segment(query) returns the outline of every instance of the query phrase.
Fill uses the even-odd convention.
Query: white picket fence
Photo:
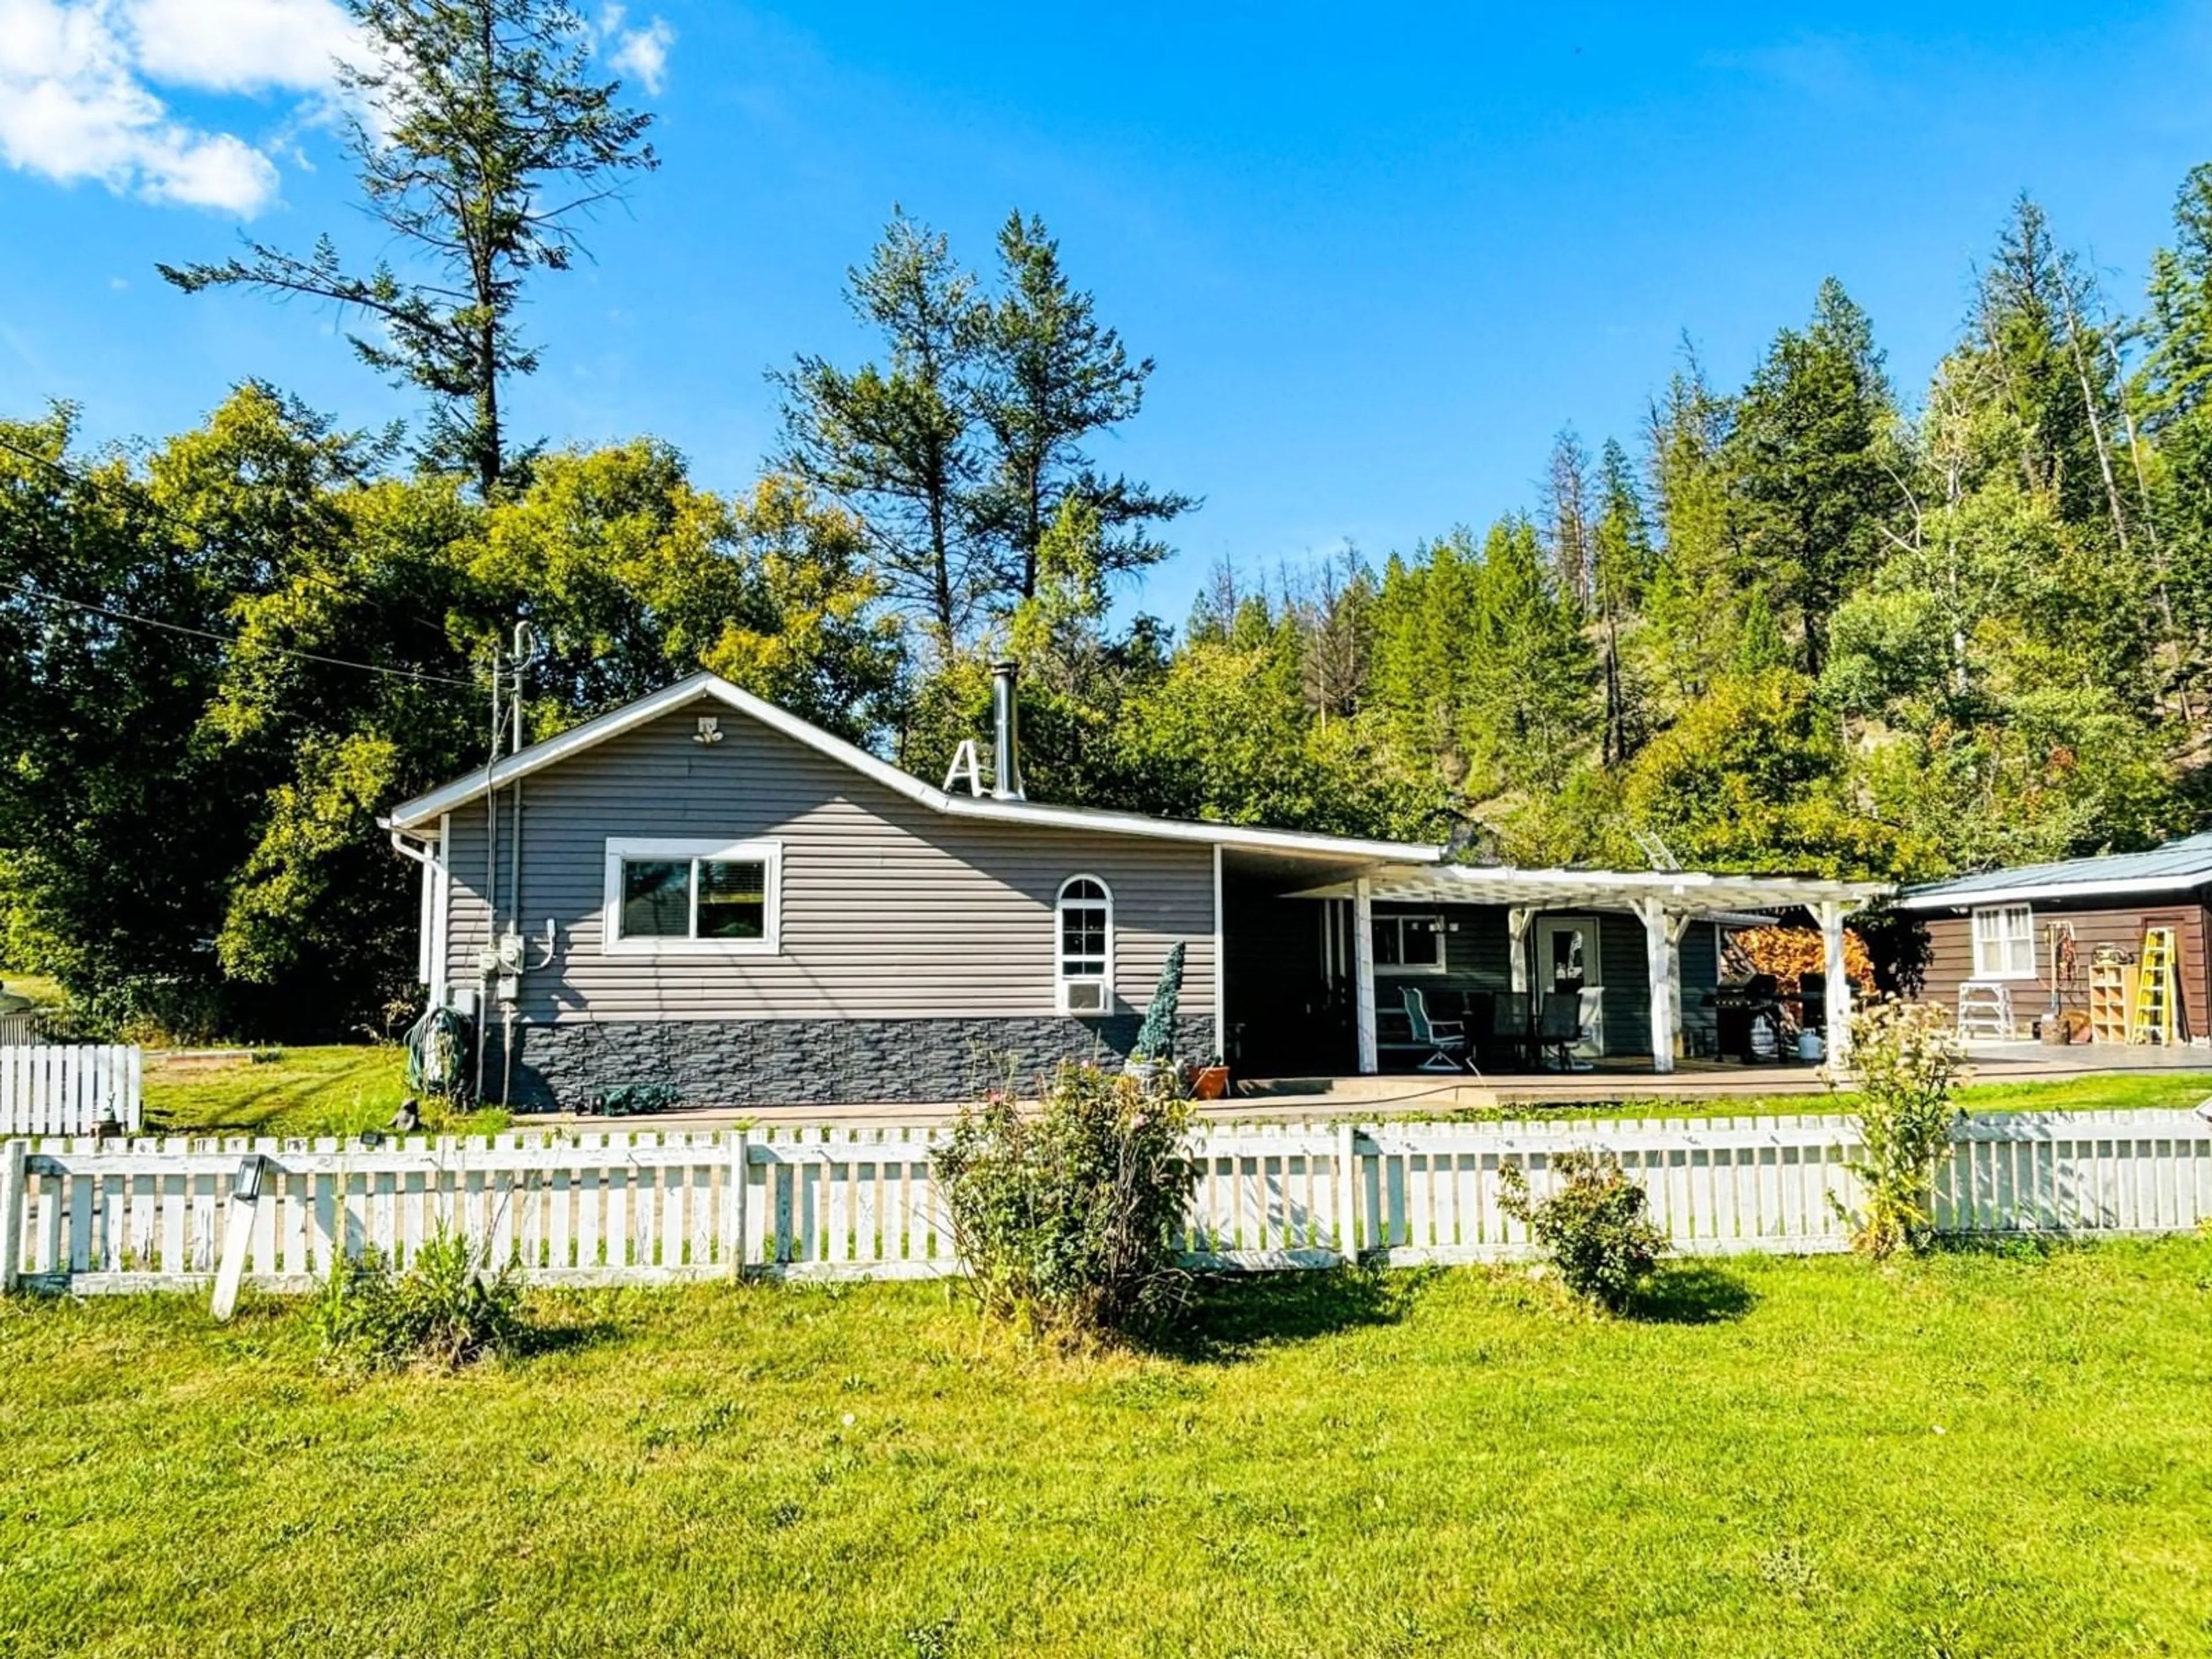
[[[142,1051],[136,1046],[25,1043],[0,1046],[0,1135],[85,1135],[98,1130],[105,1119],[126,1133],[142,1127]]]
[[[87,1293],[198,1286],[211,1278],[230,1225],[252,1228],[246,1282],[273,1291],[303,1291],[326,1274],[337,1256],[373,1246],[404,1262],[441,1228],[460,1231],[532,1282],[551,1285],[656,1284],[750,1273],[791,1277],[934,1278],[959,1269],[931,1157],[941,1130],[899,1127],[816,1127],[681,1133],[528,1133],[383,1143],[258,1140],[9,1143],[0,1155],[0,1285]],[[1193,1137],[1200,1175],[1183,1244],[1193,1266],[1255,1270],[1332,1265],[1352,1255],[1395,1264],[1497,1260],[1528,1253],[1527,1231],[1498,1206],[1501,1166],[1517,1162],[1541,1194],[1557,1153],[1586,1147],[1611,1153],[1648,1188],[1655,1220],[1684,1253],[1832,1251],[1846,1246],[1848,1226],[1836,1208],[1856,1204],[1850,1119],[1823,1117],[1702,1121],[1221,1126]],[[2193,1112],[2140,1111],[1963,1119],[1939,1182],[1938,1223],[1952,1232],[2100,1235],[2185,1231],[2212,1216],[2212,1121]],[[262,1158],[259,1199],[248,1206],[231,1197],[242,1160]]]

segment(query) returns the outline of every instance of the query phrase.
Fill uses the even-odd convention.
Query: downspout
[[[511,985],[514,995],[502,997],[503,1048],[501,1105],[511,1105],[515,1022],[527,949],[520,936],[523,921],[520,884],[523,821],[523,783],[519,776],[513,785],[512,833],[509,846],[509,900],[512,906],[511,931],[514,942],[513,963],[501,963],[501,985]],[[510,754],[520,757],[525,748],[525,674],[535,658],[538,640],[528,621],[518,622],[514,635],[514,680],[510,706]],[[500,943],[504,956],[505,941]]]
[[[520,941],[524,915],[520,882],[524,803],[522,781],[519,776],[513,785],[512,832],[509,843],[509,900],[512,906],[511,931],[516,940],[513,969],[514,998],[502,998],[503,1039],[501,1106],[511,1105],[515,1024],[526,948]],[[534,634],[527,622],[518,623],[514,638],[514,680],[510,712],[512,728],[509,753],[520,757],[525,746],[524,704],[524,676],[535,652]]]
[[[407,832],[386,822],[384,826],[387,829],[391,844],[400,854],[428,867],[434,867],[438,860],[428,852],[427,845],[420,847],[410,844],[406,838]]]
[[[486,936],[479,955],[477,1032],[477,1059],[474,1097],[478,1103],[483,1100],[488,1036],[489,995],[492,984],[491,955],[495,947],[498,922],[496,884],[497,866],[497,823],[495,771],[501,738],[499,661],[495,651],[491,672],[490,755],[485,771],[485,787],[487,838],[484,897],[486,914]]]
[[[420,846],[413,845],[406,839],[406,832],[386,821],[380,821],[387,830],[390,843],[397,852],[422,866],[427,878],[441,877],[443,868],[440,856],[430,852],[427,842]],[[434,1000],[441,975],[438,970],[445,941],[440,938],[430,940],[428,947],[431,954],[428,959],[432,970],[427,990]]]
[[[512,785],[513,802],[512,833],[509,843],[509,898],[514,908],[513,931],[519,938],[522,919],[520,871],[523,820],[523,789],[520,778]],[[501,1105],[511,1105],[516,999],[503,1001],[503,1062]],[[522,955],[519,950],[516,965],[516,988],[519,998]],[[518,700],[516,713],[518,727],[520,724],[520,704]]]
[[[492,983],[492,953],[495,951],[499,921],[496,885],[498,817],[493,768],[488,767],[486,775],[487,845],[485,889],[486,935],[479,956],[477,1076],[475,1099],[483,1102],[487,1051],[488,1002]]]

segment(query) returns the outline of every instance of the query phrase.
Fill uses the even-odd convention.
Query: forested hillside
[[[471,360],[443,313],[418,309],[428,368],[370,360],[436,394],[421,441],[358,431],[246,382],[202,427],[136,452],[87,452],[68,407],[0,422],[0,852],[7,962],[56,974],[88,1024],[246,1035],[392,1028],[413,1000],[413,875],[374,823],[379,810],[484,758],[491,655],[525,617],[547,646],[529,675],[528,728],[539,738],[705,665],[936,780],[959,737],[987,734],[988,662],[1009,651],[1024,664],[1025,769],[1033,796],[1179,815],[1454,842],[1468,856],[1642,866],[1657,838],[1686,865],[1918,878],[1994,863],[2142,845],[2200,823],[2212,699],[2212,166],[2186,179],[2144,296],[2112,295],[2026,198],[2001,216],[1951,351],[1905,380],[1840,283],[1824,283],[1739,386],[1718,384],[1691,353],[1657,363],[1643,430],[1557,438],[1534,500],[1481,503],[1423,544],[1303,565],[1224,562],[1178,624],[1146,616],[1144,585],[1207,482],[1105,477],[1085,445],[1140,415],[1151,362],[1123,345],[1041,221],[1013,215],[980,271],[920,222],[899,217],[848,288],[880,350],[853,367],[804,354],[777,372],[785,436],[754,483],[721,494],[652,437],[592,453],[526,444],[495,423],[497,385],[536,356],[502,336]],[[185,288],[337,274],[260,249],[261,264],[172,273]]]
[[[2186,180],[2141,312],[2124,314],[2026,198],[2013,205],[1978,272],[1957,341],[1923,386],[1896,383],[1869,319],[1832,279],[1736,389],[1717,386],[1690,352],[1658,381],[1644,429],[1589,446],[1571,430],[1557,437],[1540,498],[1384,559],[1277,570],[1223,568],[1175,642],[1150,622],[1110,635],[1078,501],[1038,597],[1014,609],[1014,634],[1048,718],[1031,720],[1030,779],[1066,799],[1124,800],[1168,811],[1457,839],[1517,861],[1644,862],[1651,833],[1687,864],[1902,878],[2149,843],[2199,821],[2212,598],[2212,167]],[[920,769],[951,744],[927,714],[948,693],[971,723],[982,697],[973,664],[921,676]]]

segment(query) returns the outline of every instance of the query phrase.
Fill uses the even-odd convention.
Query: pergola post
[[[1666,1035],[1667,1051],[1673,1055],[1680,1047],[1685,1018],[1685,1000],[1681,943],[1692,918],[1686,914],[1671,915],[1667,922],[1669,1027]]]
[[[1681,935],[1675,924],[1681,920],[1669,915],[1661,898],[1651,896],[1638,900],[1633,908],[1645,927],[1653,1071],[1661,1074],[1674,1070],[1674,1048],[1680,1024],[1680,983],[1675,947]]]
[[[1839,1069],[1848,1064],[1850,1048],[1851,994],[1846,971],[1844,922],[1855,907],[1843,900],[1822,900],[1814,909],[1822,935],[1826,990],[1824,1012],[1827,1054],[1830,1066]]]
[[[1516,906],[1509,908],[1507,914],[1509,933],[1509,987],[1511,992],[1526,994],[1530,988],[1530,974],[1528,948],[1528,935],[1537,912],[1534,907]]]
[[[1355,1015],[1358,1070],[1362,1074],[1375,1074],[1378,1070],[1372,919],[1371,884],[1369,877],[1360,876],[1354,885],[1352,941],[1355,971]]]

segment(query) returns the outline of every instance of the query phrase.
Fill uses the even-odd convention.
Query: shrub
[[[1174,1059],[1176,1036],[1176,1017],[1186,956],[1185,944],[1179,939],[1170,947],[1129,1056],[1133,1064]]]
[[[1177,1240],[1197,1175],[1184,1147],[1191,1109],[1166,1090],[1085,1066],[1066,1066],[1050,1079],[1036,1111],[1025,1115],[1004,1095],[963,1110],[936,1161],[958,1246],[980,1303],[992,1315],[1030,1319],[1069,1334],[1127,1333],[1156,1323],[1178,1304],[1188,1280],[1177,1264]]]
[[[486,1274],[465,1236],[441,1228],[404,1272],[395,1273],[386,1255],[373,1249],[336,1265],[315,1303],[315,1324],[325,1356],[374,1369],[398,1369],[411,1364],[450,1370],[483,1358],[513,1351],[526,1330],[520,1285],[509,1267]]]
[[[1847,1166],[1864,1188],[1863,1208],[1855,1214],[1838,1204],[1853,1229],[1853,1247],[1876,1259],[1920,1249],[1933,1235],[1933,1186],[1938,1160],[1948,1151],[1954,1115],[1950,1092],[1964,1062],[1963,1050],[1942,1008],[1933,1005],[1887,1001],[1869,1004],[1852,1017],[1850,1066],[1858,1090],[1857,1124],[1864,1155]]]
[[[1613,1313],[1625,1310],[1668,1245],[1666,1237],[1646,1218],[1649,1197],[1642,1186],[1626,1176],[1612,1158],[1584,1151],[1555,1155],[1551,1164],[1558,1182],[1553,1194],[1540,1200],[1533,1198],[1523,1170],[1512,1161],[1501,1166],[1502,1208],[1526,1224],[1571,1291]]]

